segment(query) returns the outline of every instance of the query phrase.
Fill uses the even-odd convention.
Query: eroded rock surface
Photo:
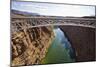
[[[12,66],[21,65],[28,65],[37,64],[41,64],[41,61],[45,56],[47,52],[49,47],[51,44],[54,37],[54,33],[52,27],[50,26],[46,26],[48,27],[35,27],[26,29],[22,29],[22,30],[16,32],[12,32],[12,40],[11,38],[12,42],[11,40],[12,50]]]

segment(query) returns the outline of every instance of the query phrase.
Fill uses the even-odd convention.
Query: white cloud
[[[74,6],[72,5],[58,4],[56,4],[52,3],[54,4],[46,3],[42,3],[28,2],[16,2],[12,3],[12,8],[15,9],[22,11],[33,12],[34,13],[38,13],[42,15],[46,15],[61,16],[94,16],[95,14],[95,7],[93,6],[89,6],[75,5]]]
[[[21,0],[24,1],[34,1],[47,2],[51,2],[62,3],[66,3],[79,4],[84,4],[95,5],[97,3],[95,1],[97,0]]]

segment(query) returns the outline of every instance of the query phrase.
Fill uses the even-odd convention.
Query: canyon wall
[[[41,61],[45,56],[47,52],[49,47],[51,44],[54,37],[54,34],[52,26],[48,26],[46,27],[36,27],[25,29],[23,29],[19,31],[15,32],[14,31],[10,34],[12,35],[11,40],[12,53],[12,57],[11,61],[12,59],[11,63],[13,64],[11,64],[12,66],[25,65],[40,64],[41,64]]]
[[[95,28],[87,27],[76,26],[72,26],[68,25],[70,26],[59,26],[64,32],[66,36],[67,36],[69,40],[72,45],[72,46],[75,50],[76,54],[76,61],[78,62],[82,62],[85,61],[83,62],[90,61],[95,61],[96,59],[96,29]]]

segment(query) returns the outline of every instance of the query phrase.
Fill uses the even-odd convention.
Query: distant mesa
[[[30,16],[34,17],[32,16],[43,17],[50,17],[55,18],[56,17],[57,19],[70,18],[96,18],[96,16],[86,16],[80,17],[70,16],[53,16],[49,15],[51,16],[47,15],[42,15],[38,13],[35,13],[23,11],[13,9],[12,8],[11,13],[15,15],[26,16]]]
[[[96,18],[96,16],[83,16],[83,18]]]
[[[22,15],[27,16],[40,16],[40,14],[36,13],[26,12],[24,11],[14,10],[12,8],[11,12],[14,14]]]

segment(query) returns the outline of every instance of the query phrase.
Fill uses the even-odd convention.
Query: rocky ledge
[[[11,43],[12,51],[12,60],[11,58],[12,62],[11,61],[12,65],[11,63],[12,66],[25,65],[40,64],[41,64],[41,61],[45,56],[47,52],[49,47],[51,44],[54,37],[54,34],[52,26],[49,26],[45,27],[35,27],[27,29],[24,29],[17,32],[12,32],[11,36],[12,35],[11,41],[12,39]]]

